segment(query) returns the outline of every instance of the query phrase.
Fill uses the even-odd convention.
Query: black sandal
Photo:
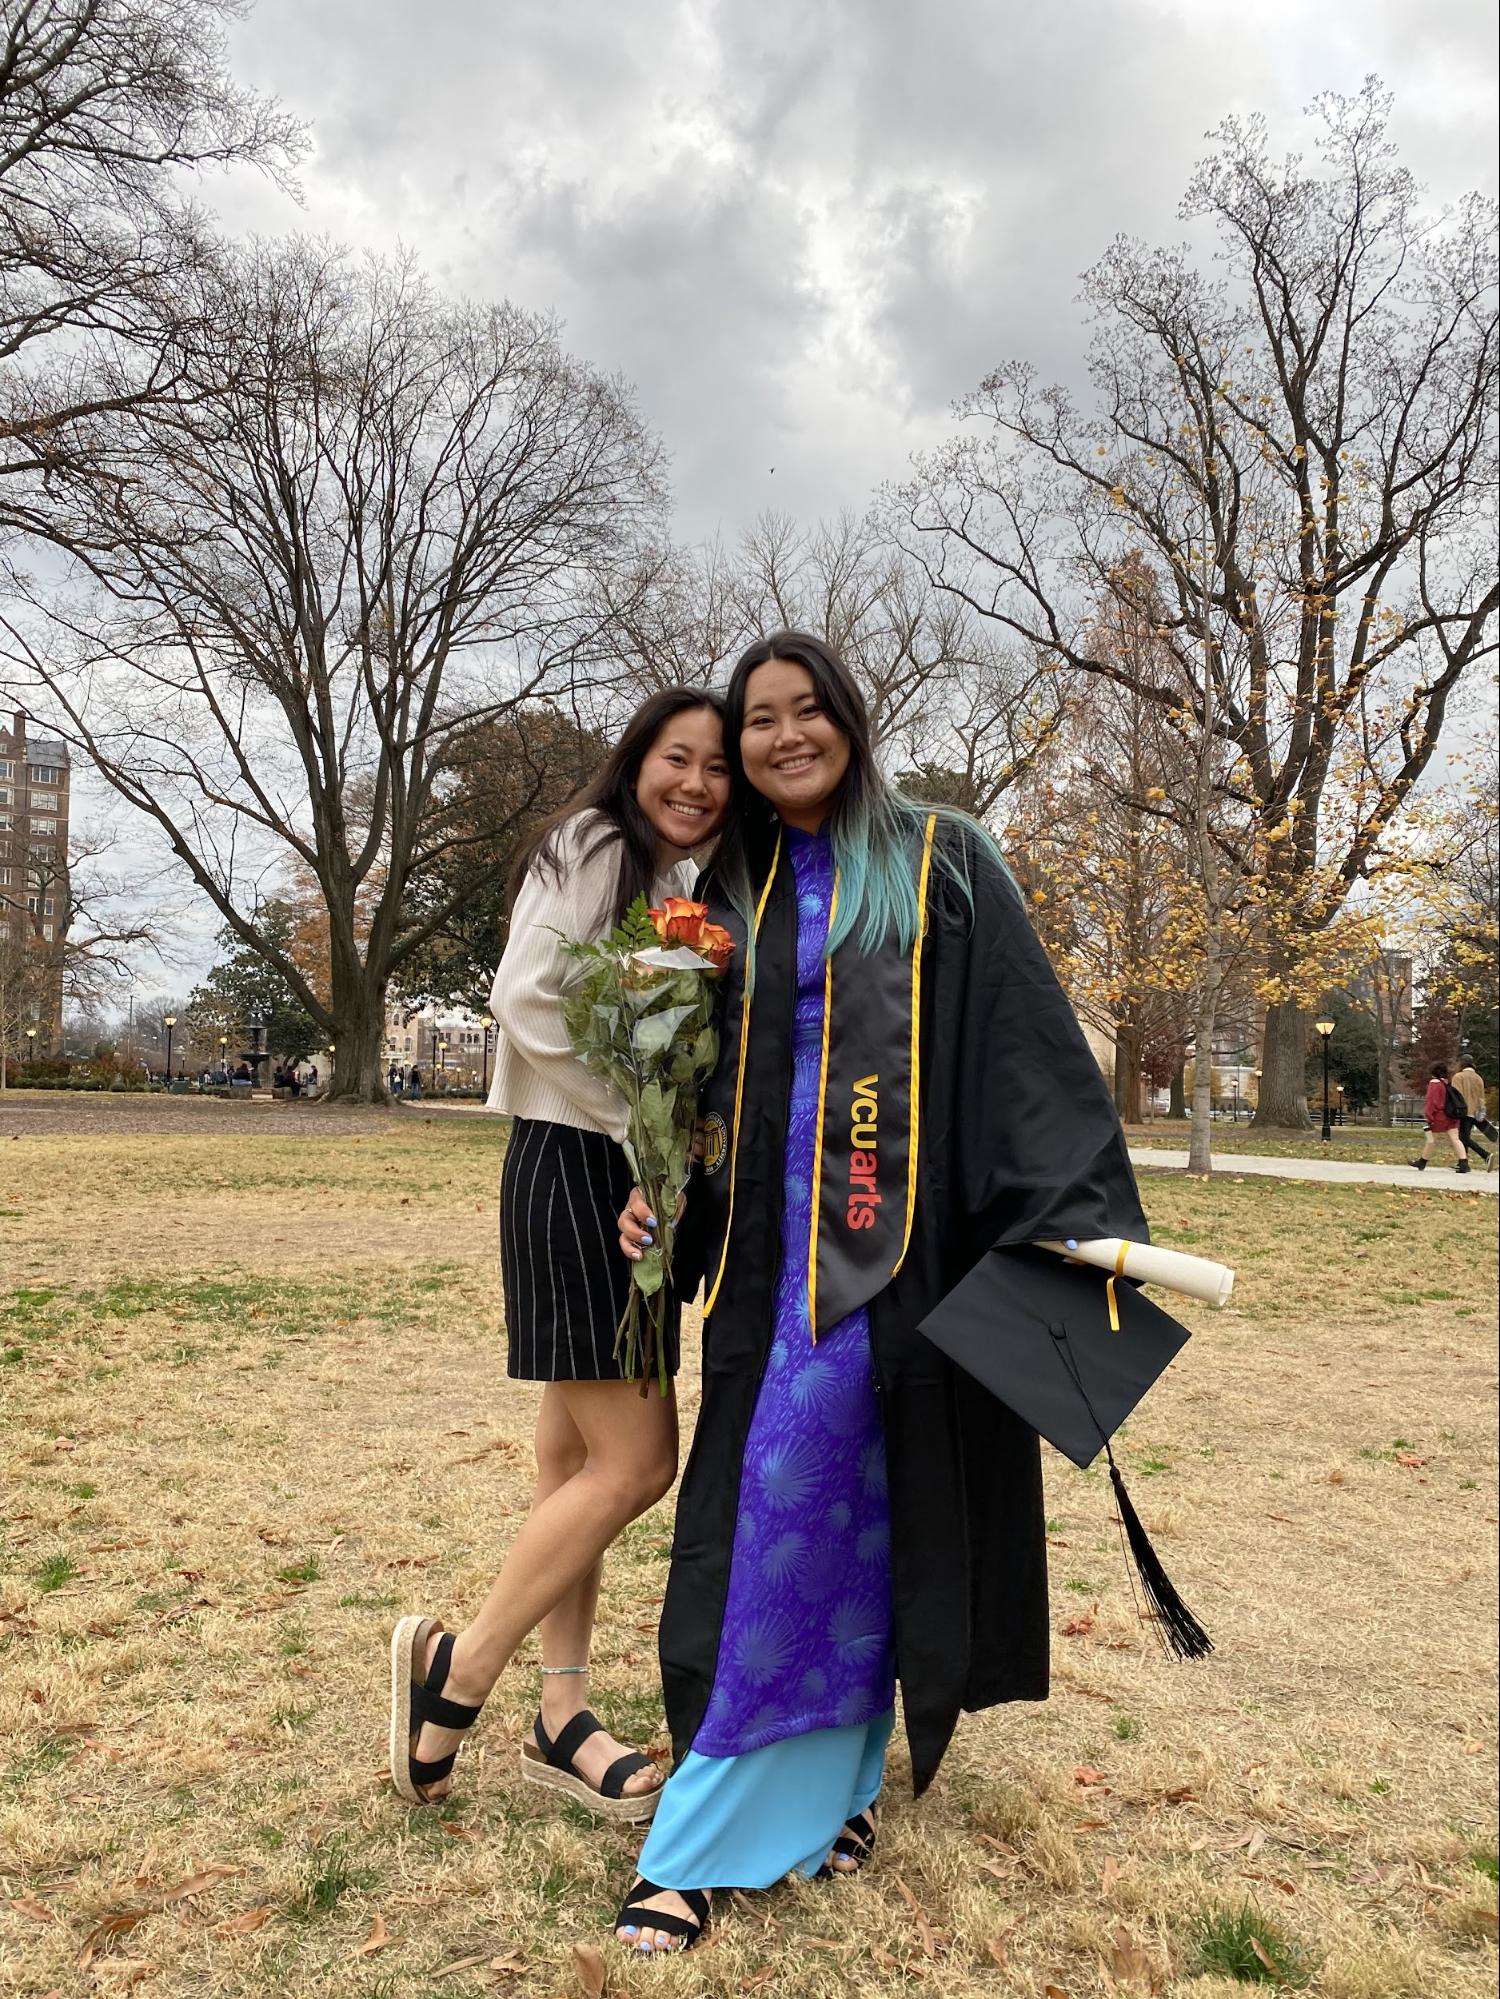
[[[869,1814],[862,1812],[847,1821],[843,1832],[833,1845],[829,1862],[825,1862],[814,1878],[823,1879],[845,1877],[862,1869],[873,1856],[876,1840],[876,1826]],[[831,1856],[849,1859],[855,1863],[853,1869],[842,1869],[831,1866]]]
[[[534,1725],[535,1743],[523,1743],[520,1750],[521,1772],[526,1780],[564,1793],[598,1816],[616,1823],[637,1824],[649,1821],[657,1807],[662,1787],[626,1796],[624,1786],[633,1775],[656,1768],[651,1759],[633,1750],[621,1754],[605,1771],[597,1789],[578,1773],[574,1760],[581,1745],[595,1734],[603,1732],[603,1724],[586,1708],[570,1720],[555,1740],[549,1739],[539,1711]]]
[[[615,1926],[616,1934],[623,1927],[647,1927],[683,1939],[675,1948],[679,1951],[690,1950],[700,1941],[708,1925],[711,1905],[711,1892],[698,1889],[664,1890],[643,1877],[637,1877],[618,1914]],[[646,1910],[640,1906],[652,1898],[668,1892],[675,1893],[687,1904],[696,1919],[682,1917],[670,1912]],[[640,1918],[635,1925],[628,1925],[625,1918],[638,1909]]]
[[[458,1750],[428,1762],[414,1754],[423,1723],[464,1732],[479,1718],[481,1707],[460,1704],[444,1697],[455,1637],[435,1619],[409,1615],[398,1622],[391,1641],[391,1696],[389,1754],[391,1779],[398,1794],[410,1804],[422,1805],[440,1802],[424,1793],[452,1773]],[[441,1635],[425,1677],[418,1679],[421,1657],[435,1628]]]

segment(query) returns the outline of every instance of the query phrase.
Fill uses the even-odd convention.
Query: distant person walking
[[[1442,1136],[1447,1139],[1455,1156],[1455,1172],[1468,1173],[1470,1168],[1460,1133],[1460,1118],[1463,1113],[1464,1101],[1449,1080],[1449,1070],[1443,1063],[1433,1065],[1425,1096],[1424,1112],[1428,1135],[1420,1155],[1408,1163],[1420,1170],[1425,1170],[1437,1139]]]
[[[1452,1086],[1465,1103],[1465,1113],[1459,1120],[1460,1139],[1466,1151],[1473,1151],[1488,1165],[1493,1164],[1493,1155],[1474,1140],[1472,1133],[1477,1129],[1494,1143],[1496,1139],[1496,1128],[1487,1115],[1485,1082],[1473,1065],[1471,1057],[1466,1054],[1464,1064],[1452,1077]]]
[[[407,1095],[416,1101],[421,1099],[423,1094],[421,1070],[417,1065],[412,1065],[409,1073]]]

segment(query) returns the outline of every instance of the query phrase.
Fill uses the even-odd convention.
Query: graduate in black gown
[[[616,1934],[637,1949],[677,1949],[697,1941],[713,1887],[762,1885],[823,1856],[844,1872],[868,1858],[894,1677],[899,1684],[916,1794],[930,1785],[962,1712],[1048,1694],[1049,1627],[1040,1444],[1037,1436],[918,1329],[992,1247],[1066,1238],[1148,1237],[1113,1100],[991,838],[963,815],[916,805],[886,783],[874,761],[862,697],[836,653],[817,637],[786,631],[756,644],[738,662],[728,693],[725,738],[740,801],[703,894],[739,944],[725,983],[720,1064],[703,1098],[707,1150],[677,1237],[680,1294],[707,1282],[702,1405],[680,1495],[659,1647],[676,1764]],[[875,1431],[851,1461],[848,1504],[780,1461],[766,1479],[767,1426],[819,1397],[819,1353],[861,1344]],[[885,1625],[867,1615],[853,1635],[870,1653],[868,1672],[838,1680],[845,1630],[831,1609],[820,1660],[815,1613],[833,1587],[805,1501],[842,1526],[875,1480],[884,1512],[863,1529]],[[833,1389],[834,1428],[859,1433],[858,1355]],[[743,1622],[757,1597],[786,1615],[747,1642]],[[627,1255],[651,1232],[637,1198],[620,1223]],[[835,1685],[842,1707],[806,1693]],[[818,926],[809,983],[808,926]]]

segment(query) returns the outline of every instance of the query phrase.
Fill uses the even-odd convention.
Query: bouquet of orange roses
[[[586,1066],[621,1092],[630,1112],[624,1148],[637,1183],[658,1219],[657,1242],[633,1264],[630,1297],[615,1343],[627,1377],[640,1379],[643,1393],[653,1371],[664,1396],[667,1386],[665,1343],[661,1337],[671,1276],[677,1206],[690,1170],[699,1089],[717,1061],[718,1041],[713,1021],[715,985],[733,952],[733,940],[727,930],[710,922],[704,904],[668,897],[660,909],[649,908],[641,895],[605,941],[566,947],[584,968],[562,1005],[573,1049]]]

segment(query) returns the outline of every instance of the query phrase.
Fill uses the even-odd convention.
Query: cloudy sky
[[[681,535],[734,534],[768,505],[808,518],[855,505],[942,431],[948,405],[1002,359],[1021,354],[1050,375],[1076,375],[1083,341],[1077,279],[1116,233],[1175,240],[1177,203],[1207,129],[1229,114],[1263,113],[1279,148],[1306,143],[1302,107],[1322,89],[1352,92],[1374,70],[1395,90],[1402,156],[1439,200],[1494,182],[1495,8],[1482,0],[1241,0],[1068,0],[987,6],[980,0],[683,0],[261,0],[235,38],[235,70],[312,124],[303,211],[247,178],[206,190],[231,225],[273,232],[299,227],[380,250],[404,243],[450,289],[557,311],[576,350],[631,379],[672,457]]]
[[[448,289],[556,311],[575,350],[630,379],[673,460],[678,537],[735,536],[769,506],[808,522],[867,500],[945,429],[949,405],[1003,359],[1022,355],[1049,377],[1078,378],[1086,335],[1076,298],[1081,274],[1117,233],[1175,241],[1177,203],[1209,129],[1230,114],[1264,114],[1278,150],[1308,143],[1303,107],[1323,89],[1352,93],[1373,70],[1397,93],[1395,133],[1404,158],[1440,202],[1494,181],[1496,33],[1490,0],[1238,0],[1060,0],[1003,5],[968,0],[450,0],[260,0],[232,40],[235,73],[310,123],[301,208],[252,175],[211,180],[202,191],[231,231],[306,231],[379,251],[407,246]],[[189,985],[213,956],[213,917],[194,898],[172,984]],[[115,816],[85,777],[79,788],[84,817]]]

